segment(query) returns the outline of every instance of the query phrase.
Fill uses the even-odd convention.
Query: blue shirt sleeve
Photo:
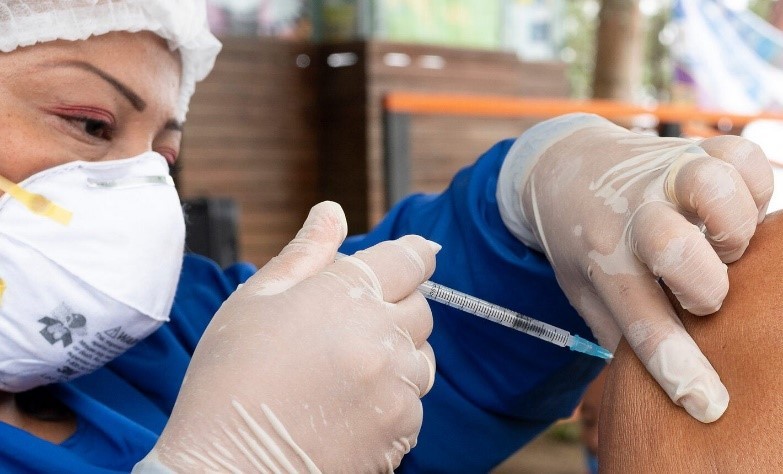
[[[509,456],[555,420],[570,416],[587,384],[603,366],[603,361],[582,355],[437,303],[431,303],[434,319],[434,329],[430,341],[437,359],[437,374],[433,390],[424,398],[424,422],[417,446],[403,461],[400,472],[486,472]],[[442,245],[432,280],[591,339],[591,332],[569,303],[557,283],[552,269],[543,255],[527,248],[508,232],[500,217],[495,196],[497,179],[501,164],[513,141],[509,140],[495,145],[473,165],[460,171],[445,192],[439,195],[414,195],[397,204],[376,228],[366,235],[349,238],[340,251],[349,254],[379,242],[409,234],[421,235]]]

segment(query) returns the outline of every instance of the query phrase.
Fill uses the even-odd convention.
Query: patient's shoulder
[[[723,417],[712,424],[703,424],[693,419],[682,409],[675,406],[649,375],[624,340],[617,350],[608,374],[601,415],[600,437],[601,467],[608,472],[700,472],[711,471],[734,472],[783,472],[783,436],[780,432],[783,417],[783,213],[770,214],[759,228],[743,258],[729,266],[730,290],[721,310],[713,315],[698,318],[680,310],[683,323],[717,371],[729,391],[731,401]]]

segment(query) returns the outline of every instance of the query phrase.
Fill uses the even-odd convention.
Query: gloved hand
[[[416,288],[433,273],[438,245],[414,235],[383,243],[333,263],[337,249],[348,231],[340,206],[327,202],[315,206],[297,237],[223,304],[198,344],[171,417],[152,453],[135,467],[137,472],[160,469],[162,465],[178,472],[226,471],[231,472],[365,472],[392,471],[415,444],[422,421],[421,397],[431,388],[434,378],[434,355],[426,340],[432,330],[432,317],[428,304]]]
[[[721,417],[730,398],[717,373],[683,328],[657,279],[662,279],[686,310],[701,316],[718,311],[728,290],[727,264],[741,257],[758,223],[763,220],[772,191],[772,170],[760,148],[743,138],[729,136],[706,139],[700,143],[684,139],[655,137],[633,133],[595,115],[572,114],[541,123],[520,137],[509,152],[501,172],[497,195],[502,216],[509,229],[528,245],[544,252],[553,266],[558,281],[570,301],[586,321],[602,346],[614,351],[622,333],[645,366],[673,401],[705,424]]]

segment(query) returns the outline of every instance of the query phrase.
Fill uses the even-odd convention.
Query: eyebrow
[[[100,77],[116,89],[120,94],[124,96],[137,111],[141,112],[145,110],[147,105],[143,99],[129,87],[116,78],[105,71],[90,63],[83,61],[73,60],[71,61],[64,61],[53,63],[52,66],[65,66],[78,68],[92,73]],[[165,128],[169,129],[169,123]]]
[[[164,127],[165,130],[169,130],[174,131],[181,132],[183,131],[184,123],[178,121],[173,119],[172,119],[168,121],[167,121]]]
[[[90,63],[84,61],[72,60],[51,63],[50,66],[58,66],[75,67],[95,74],[106,81],[125,97],[137,111],[142,112],[146,109],[147,104],[142,98],[129,87],[116,78],[105,71]],[[183,132],[184,123],[171,118],[164,126],[164,130]]]

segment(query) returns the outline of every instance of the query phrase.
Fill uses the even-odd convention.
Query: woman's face
[[[19,49],[9,53],[0,53],[0,175],[18,183],[35,173],[60,164],[77,160],[102,161],[132,157],[151,150],[158,151],[172,165],[179,151],[182,125],[175,120],[180,81],[180,62],[176,53],[170,52],[165,41],[152,33],[132,33],[118,32],[91,38],[85,41],[56,41]]]

